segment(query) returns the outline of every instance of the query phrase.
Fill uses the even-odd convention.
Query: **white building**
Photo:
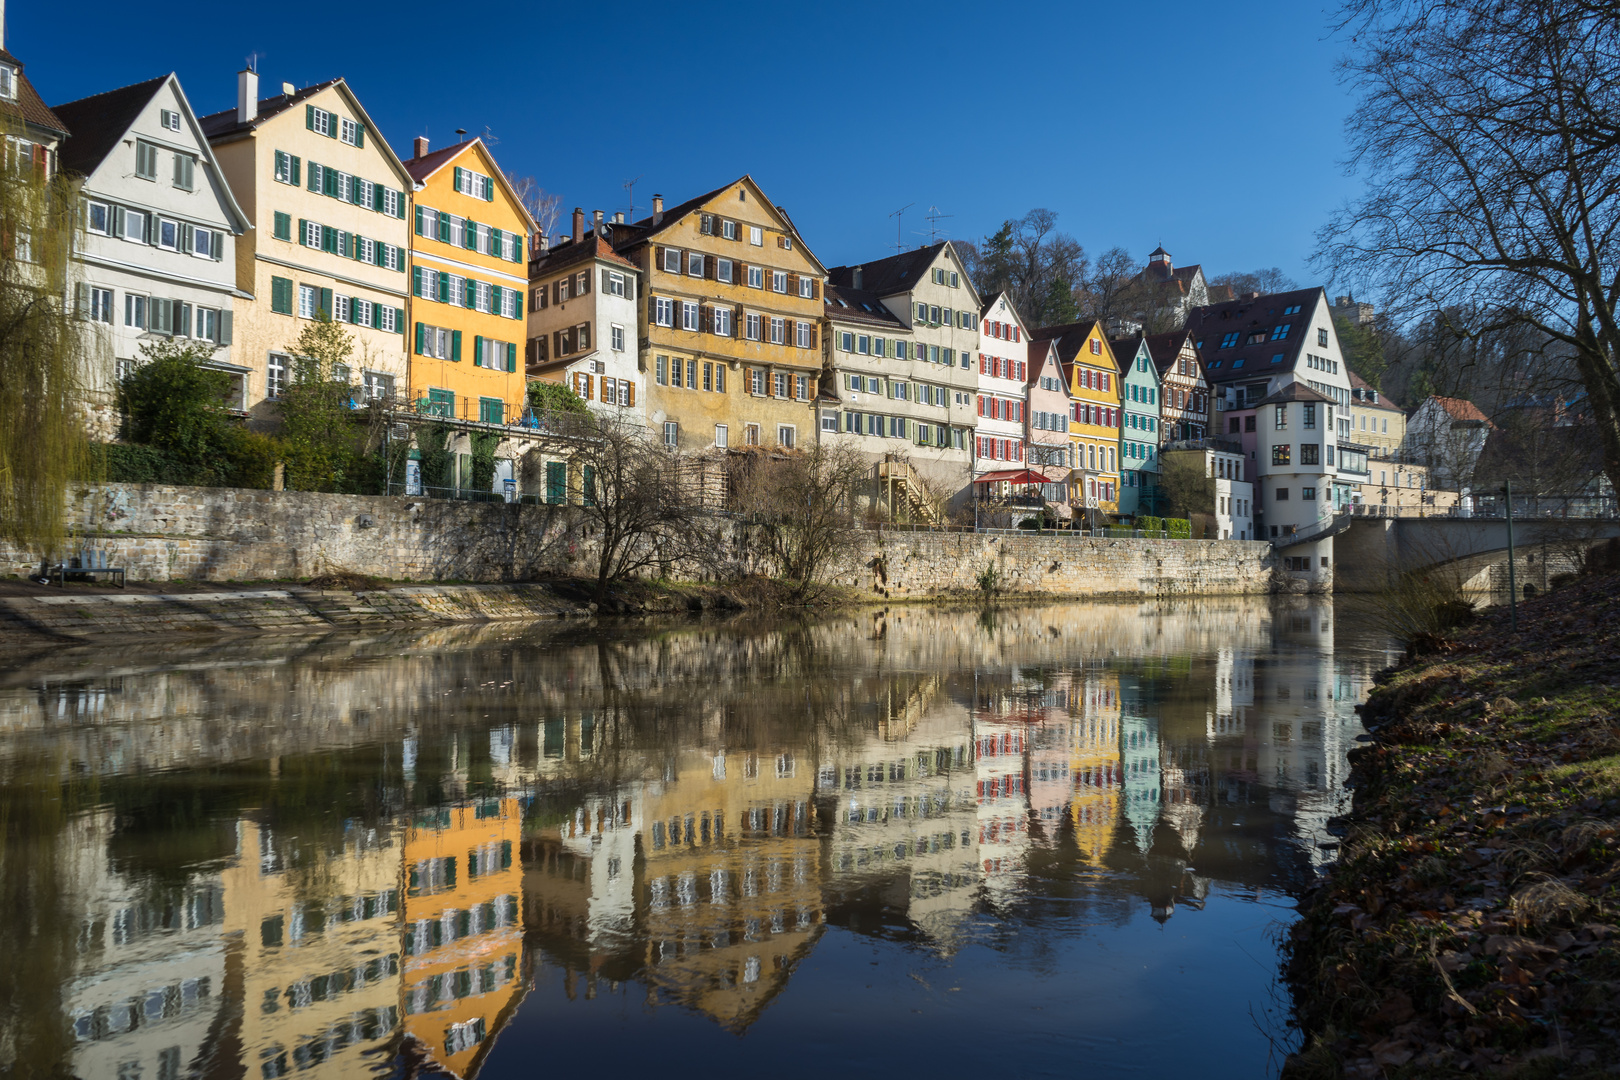
[[[1246,454],[1235,448],[1240,444],[1232,443],[1233,450],[1222,450],[1207,446],[1202,449],[1178,449],[1165,451],[1162,455],[1165,469],[1191,467],[1201,471],[1211,488],[1217,539],[1251,540],[1256,538],[1253,520],[1254,489],[1246,459]]]
[[[250,368],[232,360],[233,302],[248,298],[236,288],[235,240],[252,226],[237,203],[175,75],[171,74],[55,107],[76,134],[60,150],[62,168],[83,177],[85,236],[78,258],[83,272],[76,297],[78,316],[98,328],[107,345],[105,366],[86,373],[87,387],[98,404],[110,405],[117,380],[141,360],[141,343],[166,338],[188,341],[210,355],[209,365],[234,375],[233,409],[246,410]]]
[[[1004,292],[987,299],[980,316],[980,338],[977,359],[978,380],[973,476],[1023,465],[1028,460],[1025,433],[1028,416],[1028,355],[1027,332],[1015,307]]]
[[[645,424],[643,377],[638,361],[640,270],[630,261],[615,253],[609,240],[615,222],[603,222],[601,210],[594,213],[593,229],[585,230],[583,208],[574,209],[570,237],[554,244],[544,237],[529,263],[528,324],[525,369],[531,379],[564,383],[585,400],[594,413]]]

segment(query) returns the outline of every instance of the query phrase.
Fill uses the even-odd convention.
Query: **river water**
[[[927,1074],[1264,1077],[1292,1044],[1276,949],[1298,893],[1329,855],[1325,821],[1345,808],[1345,753],[1361,730],[1351,709],[1389,658],[1383,637],[1316,599],[1225,598],[1171,603],[1083,604],[976,611],[897,608],[809,621],[482,627],[364,636],[58,650],[7,658],[0,695],[0,1073],[136,1080],[188,1077],[509,1076],[708,1072],[777,1077],[920,1071]]]

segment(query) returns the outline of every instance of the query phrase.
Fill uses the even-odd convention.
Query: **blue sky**
[[[81,0],[71,25],[105,32],[66,35],[57,5],[11,0],[6,40],[48,102],[61,103],[175,69],[199,114],[234,105],[235,73],[255,53],[265,94],[343,74],[402,157],[417,134],[444,146],[458,128],[494,134],[501,163],[562,196],[566,208],[622,210],[631,177],[640,214],[655,191],[676,202],[749,173],[791,214],[811,248],[829,266],[892,254],[899,207],[907,244],[926,242],[928,208],[939,207],[942,236],[975,240],[1033,207],[1048,206],[1092,254],[1123,244],[1140,260],[1161,242],[1180,264],[1203,263],[1208,274],[1276,265],[1303,284],[1319,283],[1307,265],[1323,217],[1355,190],[1343,171],[1342,120],[1351,105],[1333,70],[1342,42],[1328,36],[1326,13],[1313,1],[1264,0],[1224,6],[1173,0],[1150,3],[759,3],[534,5],[485,0],[465,22],[454,5],[402,3],[373,8],[272,9],[148,0],[131,22],[126,4]]]

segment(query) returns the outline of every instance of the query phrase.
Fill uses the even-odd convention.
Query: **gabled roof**
[[[527,222],[530,230],[537,228],[537,224],[503,172],[496,163],[493,154],[480,138],[476,136],[470,140],[466,140],[419,157],[403,160],[402,165],[419,189],[429,178],[458,157],[476,147],[481,149],[490,162],[491,172],[513,205],[517,206]]]
[[[1123,376],[1128,378],[1130,373],[1127,369],[1133,368],[1134,364],[1130,362],[1145,352],[1150,360],[1154,359],[1152,350],[1148,343],[1148,336],[1138,332],[1119,338],[1110,340],[1110,346],[1114,352]],[[1155,384],[1161,382],[1159,369],[1156,361],[1149,365],[1149,371],[1154,377]]]
[[[17,96],[15,102],[0,102],[0,113],[19,117],[27,124],[31,124],[66,138],[70,131],[59,116],[47,106],[25,75],[23,63],[7,50],[0,48],[0,60],[15,67],[17,72]]]
[[[182,117],[194,136],[207,172],[213,176],[222,195],[226,212],[238,223],[237,233],[254,227],[235,198],[208,140],[175,74],[165,75],[58,106],[56,112],[73,122],[75,135],[62,144],[60,159],[63,169],[88,178],[121,142],[140,114],[161,90],[172,83],[175,99]]]
[[[1106,334],[1100,320],[1085,320],[1080,322],[1040,328],[1030,333],[1032,343],[1051,340],[1056,346],[1060,360],[1066,365],[1076,362],[1085,343],[1091,336],[1094,329],[1099,331],[1102,338],[1106,341]],[[1111,346],[1103,356],[1093,356],[1087,352],[1083,362],[1090,366],[1107,366],[1104,361],[1113,356]],[[1108,361],[1117,369],[1117,359]]]
[[[592,259],[602,260],[638,273],[640,268],[615,252],[610,244],[593,230],[587,231],[580,244],[574,244],[571,239],[553,247],[540,256],[529,260],[528,275],[531,280],[564,270]]]
[[[862,288],[881,296],[892,295],[910,290],[919,282],[949,241],[945,241],[868,263],[828,268],[829,282],[840,286],[853,284],[853,275],[856,268],[862,271]]]
[[[1325,302],[1325,292],[1320,286],[1197,307],[1189,313],[1187,327],[1198,346],[1208,380],[1212,383],[1244,380],[1278,371],[1291,371],[1297,364],[1300,352],[1308,344],[1310,323],[1320,300]],[[1285,322],[1291,325],[1288,338],[1273,341],[1271,336],[1277,326]],[[1220,348],[1223,338],[1232,332],[1240,335],[1235,347]],[[1282,310],[1295,305],[1300,305],[1300,313],[1283,317]],[[1246,343],[1250,334],[1264,331],[1261,340],[1251,345]],[[1234,368],[1232,360],[1244,360],[1242,367]],[[1279,354],[1282,358],[1274,365],[1270,360]]]
[[[1158,375],[1162,378],[1179,358],[1191,335],[1189,330],[1174,330],[1146,336],[1145,342],[1153,359]]]
[[[1358,407],[1373,409],[1383,409],[1395,412],[1405,412],[1394,400],[1374,388],[1355,372],[1346,366],[1346,370],[1352,391],[1359,389],[1365,393],[1369,391],[1379,393],[1379,400],[1375,402],[1368,400],[1364,397],[1358,401],[1352,397],[1352,404]]]
[[[62,169],[88,177],[120,141],[142,111],[171,76],[165,75],[56,106],[55,114],[72,124],[73,137],[64,143],[59,153]]]
[[[831,320],[857,322],[880,328],[904,332],[908,327],[884,303],[878,295],[868,290],[859,290],[829,283],[824,289],[826,317]]]
[[[737,179],[679,204],[668,207],[655,223],[653,214],[632,223],[614,223],[609,235],[615,249],[622,252],[643,243],[664,230],[671,227],[735,185],[744,182],[755,191],[759,202],[770,207],[782,220],[794,237],[797,246],[817,268],[825,272],[825,267],[808,247],[786,211],[769,200],[751,174],[745,174]]]
[[[1029,361],[1026,367],[1029,385],[1033,385],[1039,377],[1040,370],[1049,362],[1058,364],[1060,375],[1067,375],[1062,370],[1062,361],[1057,349],[1056,339],[1029,340],[1027,345]],[[1065,397],[1071,396],[1066,377],[1058,379]]]
[[[289,93],[259,100],[255,120],[239,122],[235,106],[201,118],[197,121],[204,135],[210,143],[231,141],[250,134],[265,122],[327,89],[335,87],[365,127],[366,131],[396,171],[398,177],[405,186],[414,186],[415,182],[343,77],[337,77]]]
[[[1445,397],[1434,395],[1427,399],[1424,404],[1432,401],[1455,421],[1473,421],[1480,422],[1490,427],[1494,427],[1490,420],[1471,402],[1464,399]]]
[[[1292,402],[1319,402],[1334,403],[1332,399],[1299,381],[1291,381],[1274,393],[1261,400],[1258,404],[1262,405]]]
[[[1029,329],[1021,313],[1018,309],[1010,293],[1003,290],[986,297],[981,307],[981,318],[987,318],[991,310],[1000,300],[1005,299],[1006,305],[1012,317],[1023,331],[1026,339],[1029,335]]]

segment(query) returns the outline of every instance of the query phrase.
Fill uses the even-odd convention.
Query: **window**
[[[800,277],[799,282],[799,296],[806,299],[813,298],[814,290],[813,278],[805,277]]]
[[[1232,332],[1224,335],[1220,344],[1220,348],[1224,349],[1233,347],[1237,345],[1242,332]]]
[[[694,277],[704,277],[704,256],[700,253],[693,252],[688,257],[688,275]]]
[[[1315,403],[1302,403],[1302,427],[1307,430],[1314,430],[1316,427],[1316,407]]]
[[[759,447],[761,438],[760,428],[758,424],[750,423],[745,425],[745,445]]]
[[[733,331],[732,323],[733,311],[730,307],[714,307],[711,313],[711,319],[714,333],[718,336],[731,336]]]
[[[621,352],[625,351],[625,329],[622,325],[612,324],[610,330],[610,344],[612,351]]]
[[[758,313],[750,313],[745,316],[745,335],[747,340],[760,341],[762,318]]]
[[[1276,488],[1274,494],[1274,501],[1289,501],[1289,488]]]
[[[777,440],[779,445],[784,448],[791,449],[795,447],[796,430],[794,426],[788,425],[778,425]]]
[[[109,204],[91,201],[86,203],[86,228],[91,232],[106,235],[111,235],[114,218],[113,211]]]
[[[191,249],[194,256],[204,258],[212,258],[216,247],[215,238],[219,235],[211,230],[191,228]]]
[[[654,320],[656,325],[666,327],[674,327],[674,300],[667,298],[655,298],[654,305]]]
[[[774,344],[786,344],[786,319],[779,317],[771,317],[770,322],[770,341]]]
[[[771,285],[772,291],[779,293],[787,293],[787,272],[774,270],[771,273]]]
[[[679,432],[679,425],[677,422],[667,421],[663,425],[663,438],[664,446],[669,449],[674,449],[678,446]]]
[[[0,63],[0,98],[8,100],[15,100],[17,96],[17,86],[16,69],[8,64]]]
[[[1318,346],[1325,347],[1329,344],[1328,335],[1328,330],[1325,328],[1318,328]]]
[[[627,296],[626,280],[624,274],[617,272],[608,272],[606,279],[606,292],[611,296],[623,297]]]
[[[104,323],[110,325],[113,321],[113,313],[114,295],[112,290],[98,287],[90,287],[88,291],[86,317],[92,321]]]
[[[276,313],[293,314],[293,282],[289,279],[277,277],[271,277],[271,310]]]
[[[788,398],[788,375],[784,372],[772,372],[771,389],[772,396],[779,398]]]
[[[1314,487],[1302,487],[1300,497],[1302,501],[1316,501],[1317,495],[1317,489]]]
[[[1292,445],[1288,443],[1279,443],[1272,446],[1272,464],[1278,466],[1286,466],[1291,464],[1291,455]]]
[[[813,325],[806,321],[797,321],[796,326],[796,335],[795,344],[800,348],[811,348],[814,344],[814,332]],[[883,339],[878,339],[879,343]]]
[[[717,424],[715,427],[715,436],[714,445],[718,448],[727,448],[729,444],[728,426],[725,424]]]
[[[894,358],[905,361],[908,357],[908,350],[906,341],[895,341],[893,344]]]
[[[734,262],[730,259],[717,258],[715,262],[716,280],[723,283],[733,283]]]
[[[289,214],[278,212],[274,214],[273,234],[276,239],[288,241],[292,240],[291,231],[291,219]]]
[[[676,249],[664,249],[663,256],[663,272],[677,274],[681,273],[681,252]]]
[[[306,106],[306,127],[318,134],[330,137],[335,136],[335,116],[328,111],[310,106]]]
[[[343,118],[340,122],[340,141],[351,146],[361,146],[362,139],[360,125],[351,119]]]
[[[1276,341],[1285,340],[1288,336],[1289,332],[1291,328],[1291,324],[1284,323],[1277,325],[1273,330],[1269,340]]]
[[[194,182],[195,158],[188,154],[177,154],[173,158],[173,178],[174,186],[179,189],[189,191],[193,190]]]
[[[287,384],[288,372],[288,358],[282,354],[272,353],[268,355],[267,368],[266,397],[274,399],[280,397]]]
[[[303,318],[314,318],[319,305],[319,291],[315,286],[301,285],[298,288],[298,315]]]
[[[147,328],[147,297],[130,294],[126,294],[125,316],[124,325],[133,328],[143,329]]]
[[[681,308],[682,321],[681,328],[687,331],[698,331],[700,327],[699,320],[699,304],[694,301],[681,301]]]
[[[749,241],[752,246],[763,246],[763,231],[761,227],[755,226],[749,226]]]
[[[795,396],[798,400],[805,401],[809,400],[809,377],[805,375],[799,375],[795,377]]]
[[[1300,445],[1300,465],[1315,465],[1320,463],[1320,444],[1308,443]]]
[[[1296,304],[1285,307],[1282,313],[1285,316],[1297,314],[1301,311],[1301,305]]]
[[[153,180],[157,178],[157,167],[158,148],[153,144],[137,139],[136,146],[136,175],[144,179]]]
[[[1279,404],[1275,406],[1274,421],[1274,426],[1275,430],[1286,430],[1287,426],[1287,408],[1286,404]]]
[[[747,269],[747,283],[749,287],[760,289],[764,289],[764,268],[757,266],[749,266]]]

